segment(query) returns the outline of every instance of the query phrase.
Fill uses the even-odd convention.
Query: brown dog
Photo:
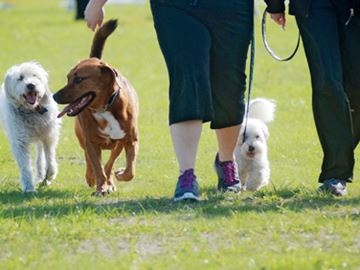
[[[135,91],[126,78],[115,69],[101,60],[102,51],[107,37],[117,28],[117,20],[110,20],[100,27],[95,34],[89,59],[82,60],[67,74],[68,84],[53,96],[55,101],[60,104],[68,104],[58,116],[62,117],[65,113],[69,116],[76,116],[75,127],[75,132],[81,146],[84,150],[86,162],[86,180],[89,186],[97,185],[95,195],[103,195],[116,189],[112,179],[112,167],[124,147],[126,154],[126,168],[115,172],[115,177],[120,181],[129,181],[135,176],[135,165],[138,148],[138,130],[137,126],[138,108],[138,99]],[[103,168],[101,160],[101,152],[104,148],[111,150],[109,159]]]

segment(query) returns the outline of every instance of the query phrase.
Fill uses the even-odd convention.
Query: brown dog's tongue
[[[59,113],[57,117],[59,118],[63,116],[66,112],[67,114],[67,115],[71,117],[77,115],[80,111],[81,113],[82,109],[86,107],[89,102],[91,102],[94,96],[92,93],[90,93],[80,98],[74,102],[68,105]]]
[[[70,110],[73,105],[74,107],[74,104],[70,104],[65,107],[64,108],[57,116],[57,118],[60,118]]]

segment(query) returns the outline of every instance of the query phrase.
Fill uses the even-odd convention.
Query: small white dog
[[[270,176],[270,170],[267,151],[267,139],[269,136],[269,132],[266,123],[270,122],[274,119],[274,115],[276,107],[275,103],[271,100],[262,98],[258,98],[250,101],[248,119],[245,130],[245,119],[240,131],[240,135],[238,141],[235,151],[235,155],[238,166],[239,175],[243,190],[255,191],[268,184]]]
[[[55,154],[59,136],[60,121],[57,117],[58,111],[57,106],[48,87],[48,74],[39,63],[33,62],[27,62],[13,66],[6,72],[4,84],[1,86],[0,99],[0,106],[2,121],[14,155],[20,170],[20,179],[23,192],[35,192],[35,184],[40,183],[44,185],[49,185],[56,176],[57,172],[57,164]],[[35,143],[37,150],[37,158],[36,162],[37,172],[35,178],[32,172],[31,155],[29,147],[31,143]]]

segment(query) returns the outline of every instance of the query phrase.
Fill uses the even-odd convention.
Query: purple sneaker
[[[199,201],[199,189],[198,184],[196,180],[196,176],[194,174],[194,170],[192,169],[187,169],[183,174],[179,176],[175,191],[174,198],[174,202],[176,202],[184,200],[188,200]]]
[[[240,183],[238,174],[237,165],[235,161],[228,161],[220,162],[218,153],[215,158],[214,167],[218,177],[218,184],[217,189],[220,191],[224,192],[228,191],[236,193],[239,193],[241,190],[241,183]]]

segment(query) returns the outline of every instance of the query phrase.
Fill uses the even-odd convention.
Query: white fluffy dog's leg
[[[56,177],[58,171],[58,167],[56,159],[56,148],[58,139],[57,136],[57,132],[55,132],[51,135],[56,137],[53,137],[49,136],[44,142],[44,149],[46,164],[46,175],[43,184],[50,185],[51,183]]]
[[[45,170],[46,172],[45,165],[45,157],[44,150],[42,142],[38,142],[37,145],[37,158],[36,162],[37,168],[37,176],[36,183],[41,182],[44,180],[45,176]]]
[[[265,168],[258,171],[254,170],[250,172],[249,178],[246,184],[246,189],[250,191],[254,191],[258,190],[262,187],[267,185],[269,183],[269,179],[270,173],[269,169],[268,169]]]
[[[239,176],[242,188],[244,189],[246,187],[246,183],[249,176],[247,172],[247,171],[242,168],[239,168]]]
[[[20,171],[20,180],[23,192],[35,192],[33,176],[32,177],[32,172],[31,159],[28,147],[29,147],[29,145],[22,142],[20,143],[16,143],[12,142],[12,150],[19,167]]]

